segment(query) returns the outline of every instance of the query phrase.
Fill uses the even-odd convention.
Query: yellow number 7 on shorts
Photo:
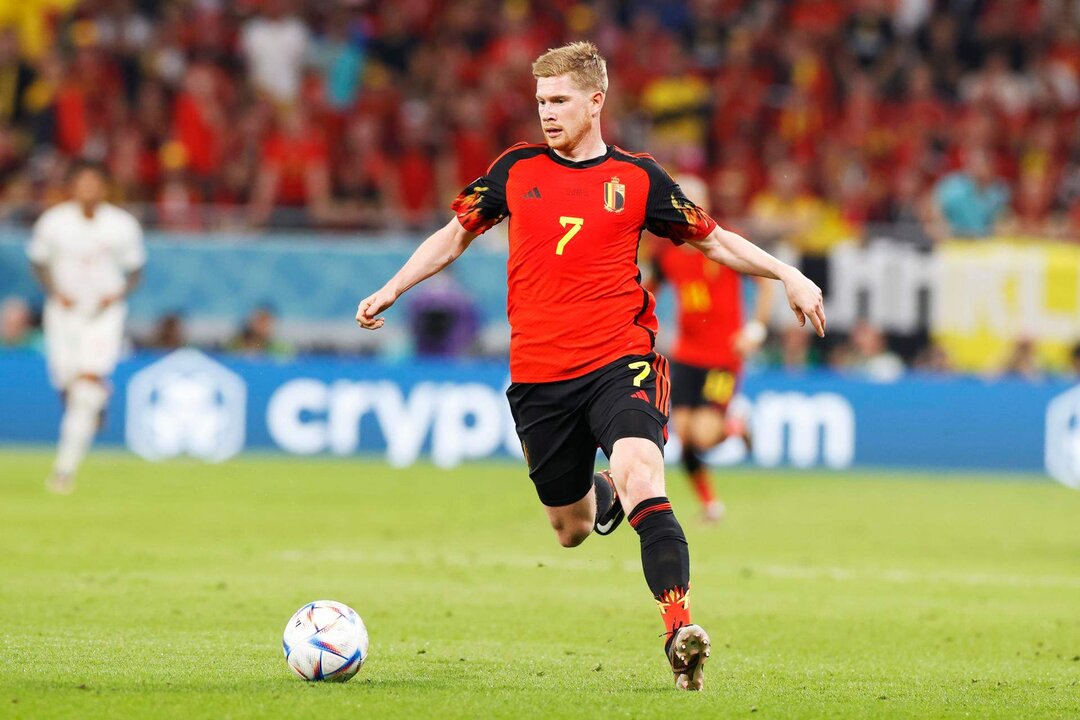
[[[560,225],[565,228],[569,225],[571,226],[557,244],[556,254],[562,256],[565,247],[570,241],[580,230],[584,222],[584,218],[565,216],[559,218]]]
[[[633,370],[641,370],[635,377],[633,381],[634,386],[640,388],[642,381],[648,377],[651,371],[651,366],[649,362],[645,361],[638,361],[629,364],[628,367]]]

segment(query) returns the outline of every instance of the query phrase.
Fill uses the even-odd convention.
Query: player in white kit
[[[54,386],[61,392],[64,402],[57,457],[46,487],[56,493],[68,493],[74,490],[74,476],[98,429],[110,392],[108,378],[115,368],[121,349],[126,308],[125,298],[137,284],[146,258],[140,224],[131,214],[105,201],[108,177],[101,166],[81,163],[71,174],[71,199],[49,209],[37,220],[27,252],[36,275],[47,295],[43,318],[49,374]]]

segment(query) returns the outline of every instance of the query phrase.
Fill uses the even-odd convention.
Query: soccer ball
[[[283,648],[287,663],[298,676],[309,681],[347,681],[357,673],[367,657],[369,641],[367,630],[361,618],[353,609],[342,603],[325,600],[310,602],[301,608],[290,618],[283,635]]]

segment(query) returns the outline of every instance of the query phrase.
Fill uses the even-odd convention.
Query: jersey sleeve
[[[708,235],[716,226],[716,222],[703,210],[687,198],[680,187],[659,164],[649,157],[644,165],[649,177],[649,190],[646,205],[645,228],[655,235],[669,239],[679,244],[688,240],[699,240]]]
[[[483,233],[503,220],[509,213],[506,198],[506,184],[510,169],[515,159],[512,148],[500,156],[488,169],[486,173],[463,189],[451,204],[451,208],[457,215],[459,221],[466,230],[478,234]]]
[[[43,265],[49,262],[51,255],[51,227],[50,216],[47,212],[37,220],[33,227],[31,239],[27,247],[27,256],[34,265]]]

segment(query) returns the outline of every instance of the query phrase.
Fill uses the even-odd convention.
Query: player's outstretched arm
[[[693,245],[713,261],[723,264],[741,273],[776,279],[784,283],[788,302],[798,321],[803,326],[808,318],[818,335],[824,337],[826,321],[821,290],[797,269],[781,261],[736,233],[717,227],[702,240],[689,240]]]
[[[363,328],[373,330],[381,328],[385,322],[384,318],[377,316],[392,306],[402,294],[417,284],[437,273],[457,259],[468,247],[476,235],[463,227],[456,216],[449,222],[426,239],[393,277],[380,289],[360,302],[356,314],[356,321]]]

